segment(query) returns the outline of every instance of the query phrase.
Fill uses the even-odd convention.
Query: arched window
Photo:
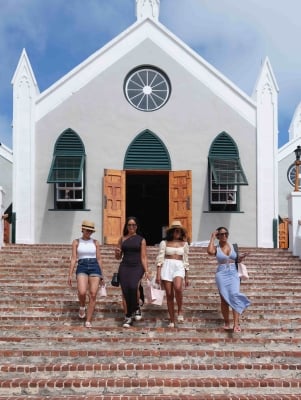
[[[84,209],[84,192],[85,185],[84,179],[85,157],[85,148],[78,134],[71,129],[66,129],[58,138],[54,147],[53,158],[48,177],[47,183],[53,183],[55,187],[54,194],[54,209]]]
[[[129,146],[126,153],[124,163],[124,169],[132,169],[155,170],[171,170],[171,163],[169,154],[166,147],[162,141],[154,134],[148,130],[145,130],[136,137]]]
[[[209,207],[210,211],[239,211],[239,197],[240,193],[239,191],[240,185],[248,185],[248,183],[240,162],[239,153],[237,146],[233,139],[225,132],[221,132],[214,140],[210,148],[208,160],[208,165],[209,177],[208,181],[209,187]]]

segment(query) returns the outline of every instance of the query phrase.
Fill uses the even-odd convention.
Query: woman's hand
[[[115,259],[119,260],[121,257],[121,249],[118,247],[116,247],[115,250]]]
[[[72,287],[72,276],[70,275],[69,274],[67,282],[68,286]]]
[[[243,253],[239,255],[238,260],[239,263],[243,261],[249,254],[250,253]]]

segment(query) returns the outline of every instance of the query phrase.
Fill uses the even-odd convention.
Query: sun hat
[[[176,220],[174,220],[168,228],[167,231],[173,230],[174,229],[178,229],[176,228],[181,229],[185,234],[186,232],[186,230],[183,226],[180,221]]]
[[[95,232],[95,226],[94,222],[88,221],[89,220],[84,220],[82,223],[82,224],[81,228],[84,229],[89,230]]]

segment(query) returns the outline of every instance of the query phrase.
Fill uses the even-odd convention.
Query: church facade
[[[97,229],[96,235],[101,243],[115,244],[120,235],[126,216],[133,215],[138,218],[148,244],[156,244],[161,240],[165,229],[175,218],[186,226],[190,241],[195,242],[206,240],[217,226],[225,226],[230,230],[231,240],[247,246],[274,247],[277,240],[278,202],[277,84],[269,60],[265,60],[260,68],[252,96],[248,96],[159,22],[160,0],[136,0],[137,21],[41,94],[28,57],[24,49],[13,77],[13,136],[14,148],[13,205],[16,216],[16,243],[69,243],[80,231],[81,221],[85,219],[94,221]]]

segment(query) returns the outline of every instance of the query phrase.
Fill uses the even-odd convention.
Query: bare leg
[[[161,281],[163,282],[166,294],[167,306],[170,319],[170,322],[173,323],[175,322],[174,309],[174,286],[172,282],[166,281]]]
[[[178,315],[182,315],[183,296],[183,279],[180,277],[176,277],[173,282],[175,296],[178,309]]]
[[[85,307],[87,290],[88,290],[88,276],[84,274],[78,274],[77,277],[77,282],[78,298],[80,305],[80,307]]]
[[[91,322],[96,303],[97,292],[99,287],[100,278],[96,276],[91,276],[93,277],[89,277],[89,296],[90,298],[87,313],[87,322]]]
[[[229,326],[229,305],[227,304],[222,296],[220,296],[221,300],[221,312],[224,319],[224,322],[225,326]]]
[[[233,327],[234,331],[240,332],[238,331],[240,331],[239,316],[240,316],[238,312],[234,310],[233,311]]]

